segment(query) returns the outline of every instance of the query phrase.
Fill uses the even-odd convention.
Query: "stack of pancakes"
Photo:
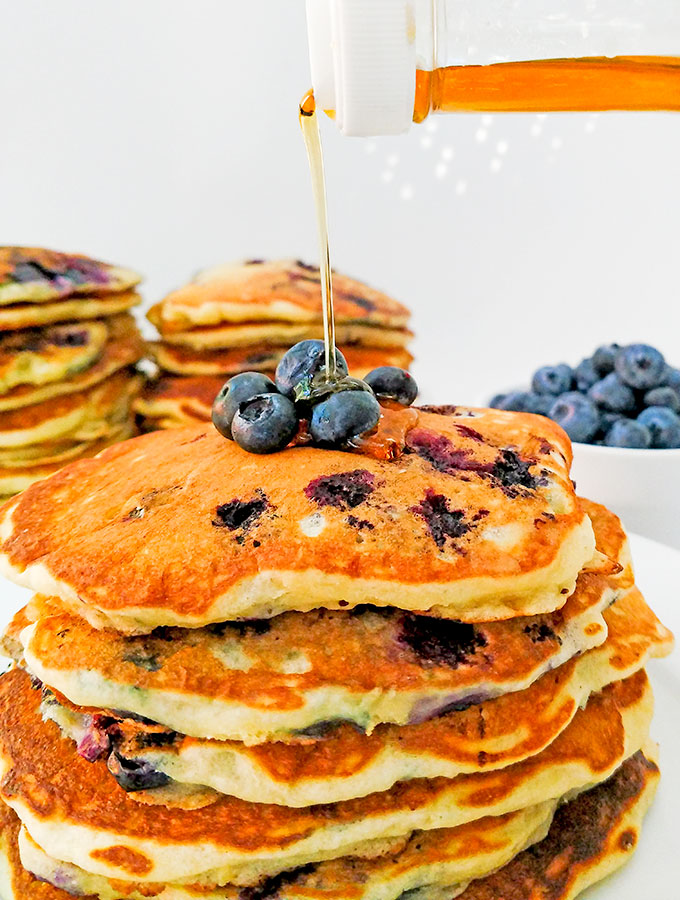
[[[269,456],[249,455],[208,426],[147,434],[67,467],[6,505],[0,515],[0,570],[38,593],[5,632],[4,646],[18,664],[0,679],[0,739],[4,900],[66,900],[70,896],[119,900],[311,900],[445,900],[570,899],[629,858],[658,781],[655,747],[648,739],[653,697],[643,666],[671,649],[672,639],[635,588],[625,535],[617,518],[603,507],[576,497],[569,477],[571,450],[563,431],[545,418],[501,411],[448,407],[385,413],[385,424],[362,454],[297,446]],[[379,453],[389,432],[389,460]]]
[[[191,283],[172,293],[150,310],[148,316],[162,337],[151,349],[160,370],[160,376],[149,384],[136,405],[145,431],[210,421],[212,402],[227,378],[244,371],[259,371],[273,377],[276,365],[288,348],[299,340],[324,337],[319,269],[294,260],[270,262],[254,260],[245,263],[221,266],[200,273]],[[337,345],[346,357],[352,375],[362,377],[377,366],[392,365],[408,368],[413,358],[406,347],[412,336],[406,327],[411,314],[402,304],[362,283],[336,273],[333,282]]]
[[[132,400],[140,386],[131,368],[144,354],[144,345],[129,310],[140,298],[132,289],[140,280],[137,273],[84,257],[36,248],[0,247],[0,497],[9,496],[57,470],[68,461],[95,454],[108,445],[133,434]]]

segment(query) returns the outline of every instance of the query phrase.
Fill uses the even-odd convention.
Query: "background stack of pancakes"
[[[0,247],[0,497],[11,495],[57,470],[67,461],[94,454],[110,444],[133,434],[131,402],[140,385],[129,369],[144,355],[144,346],[131,315],[125,312],[141,299],[133,289],[140,279],[137,273],[84,257],[35,248]]]
[[[659,778],[654,745],[647,739],[653,702],[644,664],[670,650],[672,639],[636,590],[621,523],[604,508],[576,497],[569,477],[570,443],[548,419],[507,412],[449,408],[396,412],[388,427],[392,440],[402,424],[397,460],[298,446],[270,456],[251,456],[207,427],[156,431],[69,466],[6,505],[1,516],[0,568],[12,578],[41,592],[11,623],[3,643],[19,664],[0,679],[0,748],[5,900],[67,900],[67,896],[172,900],[311,900],[419,900],[569,899],[628,859]]]
[[[276,365],[287,349],[300,340],[323,337],[321,295],[319,269],[297,261],[268,262],[256,260],[242,264],[226,265],[204,271],[186,286],[172,293],[149,311],[149,318],[159,331],[162,339],[151,348],[162,375],[147,386],[137,405],[145,430],[210,421],[212,402],[227,378],[244,371],[258,371],[273,376]],[[345,355],[352,375],[360,378],[377,366],[392,365],[408,368],[413,359],[406,347],[412,336],[406,327],[411,314],[402,304],[360,282],[335,273],[333,280],[336,323],[336,343]]]

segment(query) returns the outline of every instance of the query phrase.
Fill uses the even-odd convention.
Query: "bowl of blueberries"
[[[573,368],[565,363],[543,366],[535,372],[528,388],[497,395],[488,403],[491,407],[546,415],[562,426],[573,441],[574,457],[572,475],[581,494],[606,504],[621,516],[631,530],[680,548],[680,368],[670,365],[659,350],[647,344],[609,345],[601,347]]]

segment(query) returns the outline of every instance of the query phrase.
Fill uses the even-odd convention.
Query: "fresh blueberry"
[[[375,395],[380,398],[392,400],[403,406],[410,406],[415,400],[418,394],[418,386],[412,375],[404,369],[394,366],[382,366],[373,370],[366,375],[364,380],[372,389]]]
[[[617,413],[602,411],[600,411],[600,429],[602,434],[605,435],[610,429],[614,423],[625,417],[621,413]]]
[[[607,345],[603,345],[596,350],[592,358],[593,367],[601,378],[613,371],[615,367],[615,361],[619,351],[621,348],[617,343]]]
[[[123,790],[127,792],[134,792],[144,790],[149,790],[167,785],[171,781],[167,774],[157,771],[148,761],[139,761],[121,756],[117,751],[113,751],[109,757],[107,764],[109,770]]]
[[[280,393],[292,399],[295,397],[295,387],[305,380],[311,382],[313,378],[323,372],[325,368],[325,346],[323,341],[310,339],[299,342],[289,349],[278,364],[275,375],[276,385]],[[348,367],[344,356],[335,347],[336,372],[339,378],[348,375]]]
[[[680,369],[674,368],[667,366],[664,374],[663,385],[671,387],[680,395]]]
[[[600,378],[600,374],[596,370],[592,358],[585,358],[574,370],[574,377],[577,389],[585,394]]]
[[[523,412],[527,412],[536,414],[547,415],[555,397],[548,395],[542,395],[524,391],[515,391],[499,397],[493,398],[492,407],[504,410]]]
[[[277,389],[272,380],[263,374],[255,372],[246,372],[234,376],[222,387],[213,404],[212,413],[212,420],[215,427],[223,436],[229,439],[233,439],[231,426],[240,403],[262,394],[276,393]]]
[[[670,386],[663,386],[652,389],[644,395],[644,405],[647,407],[665,407],[670,409],[677,413],[680,413],[680,394]]]
[[[507,396],[506,394],[498,394],[493,396],[489,402],[489,407],[496,409],[502,409],[506,408],[503,405]]]
[[[570,391],[573,381],[573,370],[567,364],[561,364],[554,366],[545,366],[537,370],[532,379],[532,389],[537,394],[545,394],[554,396],[558,396],[566,392]]]
[[[663,356],[656,348],[643,344],[632,344],[622,349],[616,358],[615,369],[621,380],[631,387],[640,390],[648,390],[662,384],[667,367]]]
[[[613,447],[643,449],[650,447],[652,439],[650,431],[645,425],[637,421],[626,418],[622,418],[615,422],[605,436],[604,443],[606,446]]]
[[[675,449],[680,448],[680,416],[672,410],[663,406],[651,406],[643,411],[637,418],[637,422],[646,427],[651,434],[651,446],[660,449]]]
[[[587,443],[594,438],[600,427],[600,414],[594,403],[587,397],[577,392],[569,392],[554,400],[548,415],[565,430],[572,441]]]
[[[310,432],[314,440],[319,444],[340,445],[345,444],[354,438],[374,428],[379,422],[381,411],[380,405],[374,395],[365,391],[343,391],[330,396],[316,405],[313,409],[310,424]]]
[[[232,423],[233,438],[241,448],[252,453],[264,454],[279,451],[286,447],[298,431],[298,416],[293,402],[283,395],[267,393],[243,401],[239,406]]]
[[[611,372],[589,389],[588,395],[593,402],[606,411],[623,413],[634,410],[636,403],[635,395],[629,386],[622,381],[616,372]]]

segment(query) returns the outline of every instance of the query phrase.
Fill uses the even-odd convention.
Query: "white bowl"
[[[627,529],[680,549],[680,449],[628,449],[573,443],[574,459],[571,476],[575,482],[579,494],[606,505],[621,517]]]

